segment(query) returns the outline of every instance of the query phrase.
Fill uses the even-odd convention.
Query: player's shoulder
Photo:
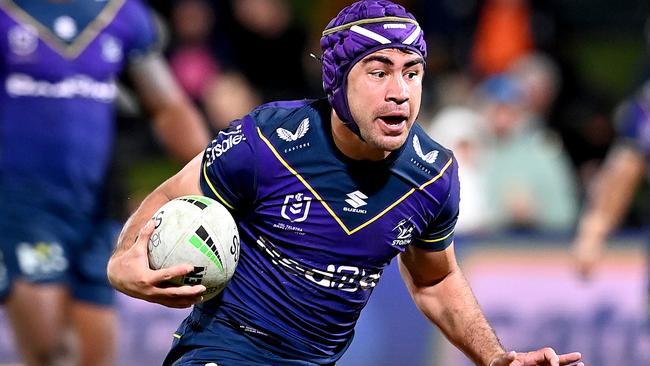
[[[283,149],[287,144],[292,145],[303,143],[306,144],[316,138],[313,134],[322,132],[323,121],[329,118],[331,108],[326,99],[318,99],[314,100],[304,99],[306,100],[284,101],[265,104],[257,108],[248,115],[261,135],[272,144],[277,147]]]
[[[322,100],[304,99],[303,100],[283,101],[272,102],[261,105],[253,110],[249,115],[255,122],[255,124],[263,130],[273,130],[281,126],[288,127],[293,127],[294,123],[296,128],[303,120],[306,116],[313,115],[317,115],[322,108]]]
[[[399,158],[396,162],[396,168],[403,177],[411,181],[418,187],[423,187],[441,179],[447,181],[453,173],[457,163],[456,162],[452,151],[446,148],[429,136],[420,125],[415,123],[406,141]]]

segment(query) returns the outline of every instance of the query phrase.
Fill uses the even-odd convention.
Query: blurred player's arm
[[[186,163],[205,148],[209,142],[209,135],[207,126],[201,114],[188,98],[174,78],[166,62],[159,53],[153,52],[139,58],[130,65],[128,73],[134,84],[139,97],[146,109],[152,117],[157,135],[161,142],[176,160]]]
[[[608,156],[604,164],[599,171],[588,193],[586,208],[579,222],[576,237],[573,244],[573,249],[579,271],[582,276],[587,278],[592,274],[595,265],[601,256],[608,236],[620,223],[628,209],[645,171],[645,163],[643,155],[631,147],[622,145],[614,148]]]
[[[184,275],[192,271],[194,266],[188,265],[180,265],[158,270],[150,270],[147,252],[147,244],[154,228],[151,218],[160,207],[174,198],[185,195],[201,195],[199,176],[202,158],[202,153],[193,159],[178,173],[163,183],[145,198],[139,207],[126,222],[119,236],[117,245],[108,263],[107,270],[108,279],[114,288],[130,296],[171,307],[180,308],[188,307],[201,300],[201,293],[206,290],[203,285],[171,287],[164,286],[164,282],[174,277]]]
[[[558,356],[550,347],[527,353],[506,352],[482,312],[469,286],[456,261],[453,244],[442,251],[428,251],[411,246],[399,256],[399,264],[400,272],[415,303],[422,313],[436,325],[454,345],[467,355],[478,366],[502,366],[517,365],[522,366],[545,365],[567,365],[580,359],[581,355],[577,353]]]

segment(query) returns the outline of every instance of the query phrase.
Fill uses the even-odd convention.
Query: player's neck
[[[332,110],[331,117],[331,125],[332,135],[335,145],[343,154],[352,159],[357,160],[368,160],[377,161],[385,159],[391,153],[388,151],[380,150],[372,147],[366,142],[361,140],[360,137],[351,131],[338,116],[334,110]]]

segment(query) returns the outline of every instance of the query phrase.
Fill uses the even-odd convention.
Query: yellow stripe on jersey
[[[262,133],[260,128],[258,126],[257,130],[260,137],[279,161],[286,168],[303,183],[303,184],[324,207],[335,220],[348,235],[352,235],[377,220],[405,199],[414,192],[415,192],[416,188],[413,188],[390,205],[385,209],[370,219],[359,226],[351,230],[346,226],[333,210],[322,198],[310,184],[294,169],[286,162],[271,143]],[[428,185],[434,182],[440,178],[451,164],[453,160],[450,158],[439,174],[419,187],[416,189],[422,190]]]
[[[450,158],[449,160],[442,169],[438,175],[434,177],[430,180],[419,187],[417,188],[420,190],[422,190],[427,186],[438,180],[444,173],[451,164],[453,160],[453,158]]]
[[[202,171],[204,178],[206,181],[208,185],[217,198],[227,207],[232,210],[236,209],[224,199],[218,192],[213,185],[209,178],[207,174],[207,162],[204,162]]]
[[[305,185],[306,188],[322,203],[325,208],[339,224],[349,236],[353,233],[350,231],[340,219],[315,190],[311,187],[307,181],[288,164],[280,155],[268,140],[262,133],[260,128],[258,126],[257,130],[260,137],[265,143],[280,162]]]
[[[453,230],[452,232],[451,232],[443,237],[434,239],[426,239],[416,238],[416,240],[428,243],[433,243],[443,241],[451,236],[454,232]]]

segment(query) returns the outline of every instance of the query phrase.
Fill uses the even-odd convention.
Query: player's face
[[[421,100],[422,86],[422,78],[424,73],[423,60],[418,54],[406,52],[396,49],[385,49],[370,54],[355,64],[349,73],[347,95],[350,110],[355,121],[359,127],[361,135],[370,148],[387,152],[396,150],[403,145],[414,122],[419,112]]]

